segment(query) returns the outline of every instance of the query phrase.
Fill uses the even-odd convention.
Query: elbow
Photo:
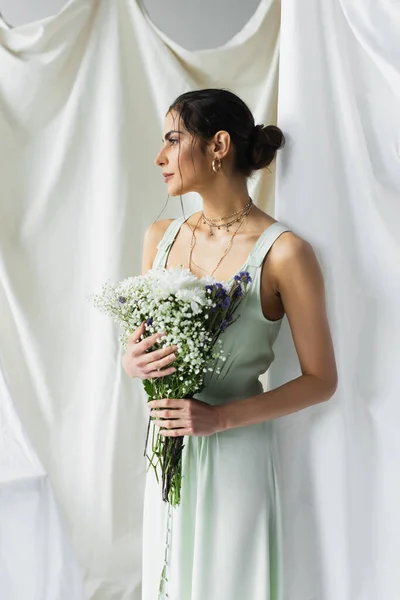
[[[325,371],[321,377],[324,383],[325,389],[326,398],[327,400],[334,396],[338,386],[338,375],[336,363],[334,360],[329,367]]]
[[[329,400],[335,393],[337,389],[338,385],[338,380],[337,373],[334,377],[327,379],[324,380],[326,393],[326,400]]]
[[[338,381],[337,374],[335,374],[331,377],[323,376],[314,376],[318,382],[318,387],[320,395],[320,401],[323,402],[328,400],[335,394],[338,385]]]
[[[330,378],[330,382],[329,380],[330,385],[331,395],[333,396],[335,393],[337,389],[338,385],[338,374],[337,370],[336,363],[334,363],[334,367],[333,372]]]

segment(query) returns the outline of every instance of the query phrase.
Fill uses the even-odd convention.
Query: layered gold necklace
[[[204,212],[202,210],[201,216],[203,219],[203,224],[209,224],[209,236],[213,236],[212,227],[216,228],[221,229],[221,227],[226,227],[226,231],[229,232],[229,227],[236,222],[238,222],[243,217],[247,215],[251,208],[252,204],[252,200],[249,196],[249,202],[241,209],[225,217],[215,219],[211,219],[205,216]],[[233,218],[231,217],[236,217],[232,220],[228,221],[225,224],[221,221],[227,220]]]
[[[215,235],[212,232],[212,227],[220,229],[222,227],[226,227],[226,231],[229,232],[229,227],[235,223],[240,223],[232,235],[228,244],[222,256],[215,267],[209,275],[213,275],[231,248],[234,239],[251,209],[253,204],[252,199],[249,197],[249,202],[240,210],[227,216],[216,219],[210,219],[205,216],[203,210],[192,232],[189,255],[189,270],[191,270],[192,263],[205,272],[207,271],[195,263],[192,258],[193,251],[195,243],[195,232],[201,219],[203,218],[203,224],[209,224],[209,236]],[[232,217],[236,217],[233,220]],[[228,221],[225,223],[222,221]]]

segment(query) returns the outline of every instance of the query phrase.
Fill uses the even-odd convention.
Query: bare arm
[[[295,412],[312,405],[329,399],[335,392],[337,385],[337,371],[332,340],[326,312],[324,279],[312,246],[294,234],[284,234],[277,241],[271,250],[271,266],[273,270],[277,290],[280,294],[292,333],[302,372],[301,376],[275,389],[237,401],[218,406],[221,430],[244,426],[269,420]]]

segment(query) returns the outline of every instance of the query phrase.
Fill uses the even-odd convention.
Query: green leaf
[[[149,398],[152,399],[153,388],[151,380],[145,379],[141,381],[143,382],[144,387],[145,391]]]

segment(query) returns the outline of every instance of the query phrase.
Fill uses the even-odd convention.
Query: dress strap
[[[285,232],[291,230],[280,222],[275,222],[266,229],[259,237],[249,256],[247,263],[250,266],[261,267],[265,257],[273,244],[280,235]]]
[[[167,255],[171,246],[174,241],[177,234],[180,228],[185,221],[186,217],[182,216],[175,219],[171,222],[157,246],[157,253],[153,263],[153,269],[162,268],[164,267]]]

